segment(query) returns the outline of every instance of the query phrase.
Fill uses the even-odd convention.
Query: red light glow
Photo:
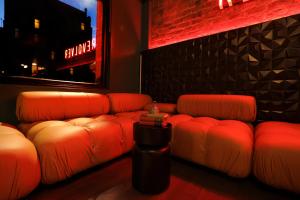
[[[300,13],[300,0],[293,1],[271,0],[257,0],[245,2],[248,0],[220,0],[206,1],[182,0],[177,0],[175,4],[171,1],[151,0],[149,8],[149,39],[148,48],[151,49],[187,40],[201,37],[230,30],[248,26]],[[233,7],[229,7],[229,3],[232,3]],[[220,11],[220,5],[224,7]]]
[[[219,8],[222,9],[229,6],[229,7],[234,5],[238,3],[246,2],[249,0],[219,0]]]

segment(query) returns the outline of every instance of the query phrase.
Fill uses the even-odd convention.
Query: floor
[[[260,200],[273,200],[300,199],[300,196],[280,190],[277,190],[262,184],[253,177],[242,179],[231,178],[225,175],[209,169],[176,158],[172,158],[172,166],[171,171],[172,173],[170,187],[164,192],[157,195],[148,195],[142,194],[134,189],[131,185],[131,157],[127,155],[105,164],[86,171],[58,184],[48,186],[42,185],[27,197],[26,200],[112,200],[170,200],[223,200],[233,199]]]

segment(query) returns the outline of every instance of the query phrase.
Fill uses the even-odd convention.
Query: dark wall
[[[111,65],[109,78],[110,82],[109,88],[105,89],[86,89],[82,90],[74,89],[63,89],[55,87],[34,86],[26,85],[0,84],[0,122],[6,122],[16,124],[17,120],[15,114],[15,108],[16,98],[19,93],[23,91],[34,91],[38,90],[49,91],[74,91],[89,92],[104,93],[112,91],[125,92],[139,92],[139,63],[140,41],[140,36],[141,2],[138,0],[133,0],[129,1],[125,0],[112,0],[112,15],[111,28],[112,32],[111,37],[111,59],[110,61]]]
[[[142,6],[140,0],[121,0],[112,0],[112,6],[113,8],[111,18],[112,18],[111,33],[111,61],[110,76],[110,89],[113,91],[118,91],[139,92],[139,59],[141,44],[141,10]]]
[[[247,27],[212,35],[146,51],[143,52],[142,83],[142,92],[150,94],[155,100],[165,102],[176,102],[179,95],[189,93],[210,93],[233,94],[242,94],[256,96],[258,111],[257,120],[267,120],[300,121],[300,108],[299,104],[300,98],[299,94],[300,88],[300,15],[296,15]]]

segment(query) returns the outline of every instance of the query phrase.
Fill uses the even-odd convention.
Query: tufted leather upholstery
[[[300,193],[300,159],[300,124],[296,124],[284,122],[263,122],[256,127],[255,140],[255,146],[253,170],[256,177],[263,182],[278,188],[282,188],[299,193]]]
[[[253,129],[251,125],[238,120],[251,121],[255,119],[256,109],[255,99],[249,96],[229,95],[181,95],[178,100],[177,109],[180,114],[172,116],[167,121],[173,125],[172,152],[173,154],[180,157],[194,162],[223,172],[234,177],[244,177],[248,176],[251,170],[253,146]]]
[[[33,142],[38,152],[41,164],[42,182],[48,184],[63,180],[85,169],[112,159],[129,151],[133,145],[133,122],[138,119],[139,115],[145,111],[138,111],[137,109],[143,108],[146,104],[151,103],[151,99],[148,95],[132,94],[111,94],[108,99],[106,95],[86,93],[60,92],[25,92],[18,95],[17,108],[17,113],[19,118],[22,122],[19,127],[29,139]],[[110,104],[109,100],[114,104],[115,111],[128,111],[114,115],[107,114],[110,109]],[[125,104],[121,103],[124,99]]]
[[[0,175],[1,179],[0,184],[0,200],[14,199],[18,199],[28,194],[39,184],[40,180],[40,165],[35,147],[29,140],[25,138],[23,134],[11,126],[6,124],[0,123]]]
[[[29,124],[22,124],[20,127],[31,141],[33,142],[39,154],[42,170],[42,182],[48,184],[54,183],[58,181],[63,180],[83,170],[112,159],[130,150],[133,144],[132,133],[133,126],[132,128],[133,121],[126,118],[117,117],[110,115],[106,115],[93,118],[77,118],[66,121],[46,121]]]

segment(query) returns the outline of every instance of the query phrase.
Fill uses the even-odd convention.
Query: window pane
[[[102,1],[92,0],[28,0],[24,1],[18,0],[0,0],[0,16],[1,20],[0,29],[0,43],[2,44],[0,48],[0,71],[2,75],[13,76],[21,76],[43,78],[81,82],[94,82],[100,79],[101,64],[102,24]]]

